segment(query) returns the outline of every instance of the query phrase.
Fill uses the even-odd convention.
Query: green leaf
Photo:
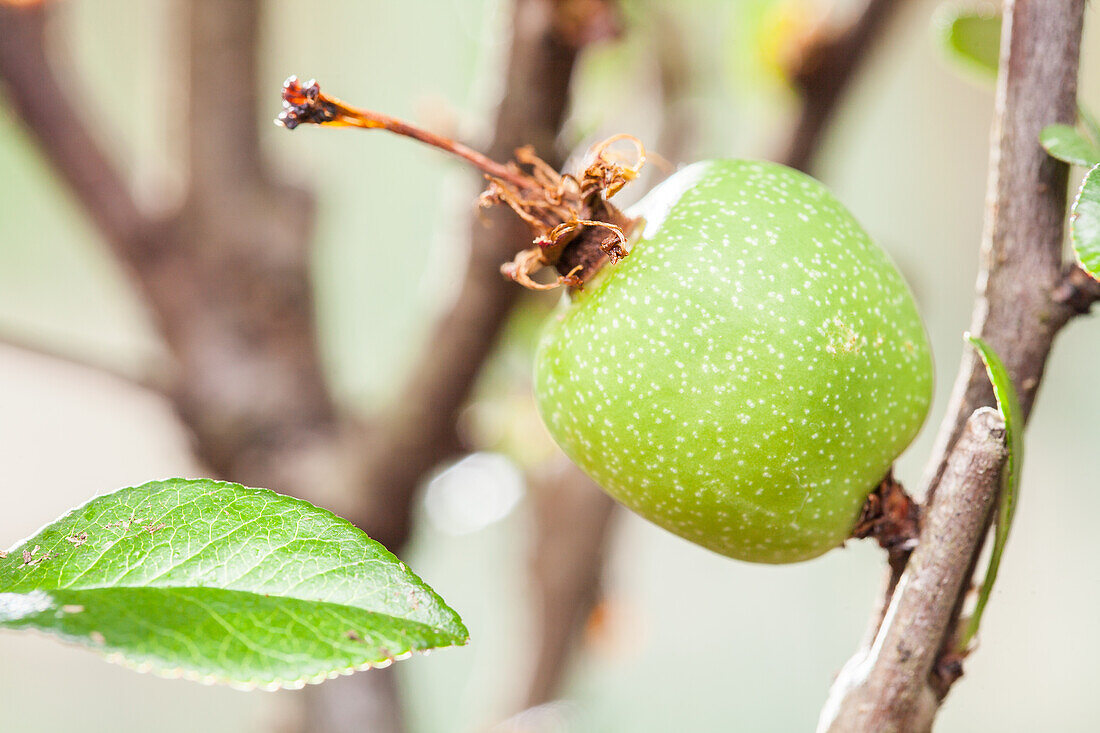
[[[1091,167],[1100,164],[1100,150],[1074,127],[1064,124],[1052,124],[1045,127],[1040,134],[1040,143],[1052,157],[1067,163],[1087,167]]]
[[[1076,256],[1082,268],[1094,278],[1100,279],[1100,163],[1087,173],[1071,209],[1070,227],[1072,245]]]
[[[457,614],[399,560],[351,524],[302,500],[220,481],[172,479],[125,489],[91,500],[12,548],[0,562],[0,628],[36,629],[97,650],[109,659],[145,671],[243,687],[296,687],[371,666],[384,666],[415,651],[466,643],[468,634]]]
[[[996,13],[978,11],[961,7],[953,3],[946,3],[937,9],[934,23],[940,43],[947,55],[961,66],[987,78],[996,77],[999,59],[1001,28],[1001,16]]]
[[[1016,391],[1006,368],[996,352],[980,338],[967,334],[966,339],[977,350],[985,365],[999,409],[1004,419],[1008,454],[1001,478],[1000,500],[995,521],[994,542],[988,566],[974,611],[968,621],[959,645],[960,651],[966,651],[978,631],[983,613],[994,585],[1017,505],[1020,466],[1022,459],[1022,440],[1023,416]]]

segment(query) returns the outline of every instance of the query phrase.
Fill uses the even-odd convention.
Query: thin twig
[[[993,408],[982,408],[972,415],[950,456],[937,497],[926,514],[921,540],[899,582],[879,632],[867,652],[852,658],[840,674],[824,710],[819,730],[836,732],[873,731],[880,733],[913,733],[930,729],[937,702],[928,680],[952,620],[957,596],[963,590],[970,559],[980,549],[999,484],[1000,470],[1007,453],[1003,417]]]
[[[408,137],[463,159],[487,175],[508,181],[521,190],[528,186],[528,180],[518,174],[516,170],[494,160],[462,143],[405,121],[376,111],[356,108],[336,98],[324,94],[315,80],[302,84],[296,77],[291,76],[284,82],[283,101],[283,111],[278,115],[277,123],[289,129],[293,129],[305,122],[331,126],[355,127],[362,129],[383,129],[398,135]]]
[[[1064,0],[1055,8],[1039,0],[1009,0],[1005,7],[995,118],[991,144],[990,175],[981,266],[972,329],[990,343],[1007,364],[1026,416],[1032,406],[1055,335],[1071,317],[1087,310],[1095,298],[1097,288],[1061,264],[1067,176],[1066,166],[1048,156],[1038,143],[1039,131],[1049,123],[1073,121],[1076,108],[1076,79],[1085,0]],[[833,731],[880,731],[879,721],[905,721],[917,699],[922,700],[928,726],[940,702],[961,673],[961,660],[953,660],[954,670],[930,683],[927,666],[919,668],[922,675],[899,675],[889,654],[872,654],[863,648],[847,666],[866,664],[854,686],[848,674],[838,680],[822,718],[822,730],[839,720]],[[980,522],[983,537],[989,525],[988,510],[953,493],[943,498],[951,472],[950,458],[966,448],[961,439],[968,415],[994,401],[988,378],[976,355],[966,351],[957,383],[926,474],[928,502],[967,526]],[[947,599],[951,608],[947,626],[908,627],[905,648],[940,652],[951,637],[969,583],[963,581]],[[917,593],[909,586],[886,596],[889,609],[908,603],[924,604],[923,614],[938,614],[944,602],[943,593]],[[980,542],[970,554],[953,558],[957,567],[945,568],[941,579],[958,575],[967,581],[974,571]],[[898,615],[887,612],[874,639],[898,639]],[[883,717],[876,723],[860,711],[871,704]],[[914,554],[905,573],[923,572],[916,564],[921,555]],[[931,543],[924,535],[917,553]]]

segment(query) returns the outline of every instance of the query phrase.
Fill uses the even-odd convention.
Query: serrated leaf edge
[[[1070,238],[1074,257],[1079,267],[1091,277],[1096,280],[1100,281],[1100,272],[1094,272],[1085,265],[1077,245],[1076,228],[1076,222],[1079,217],[1078,206],[1086,186],[1095,175],[1096,177],[1096,184],[1100,186],[1100,162],[1090,168],[1082,180],[1071,207],[1070,222]]]
[[[165,679],[181,679],[209,686],[222,685],[238,691],[261,691],[296,690],[342,676],[349,676],[357,672],[387,668],[397,661],[402,661],[415,656],[427,656],[434,652],[448,647],[409,650],[380,661],[363,663],[341,667],[324,672],[292,679],[282,678],[242,680],[213,674],[206,674],[180,667],[161,667],[149,662],[137,662],[127,658],[121,651],[106,652],[91,644],[87,644],[38,628],[19,629],[19,633],[28,633],[58,642],[70,648],[92,652],[107,662],[141,674],[148,674]],[[451,645],[455,647],[465,646],[465,641]],[[0,629],[0,632],[11,632],[11,629]]]

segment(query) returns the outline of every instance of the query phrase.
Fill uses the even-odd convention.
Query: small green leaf
[[[1087,167],[1091,167],[1100,164],[1100,150],[1074,127],[1063,124],[1052,124],[1045,127],[1040,134],[1040,143],[1052,157],[1067,163]]]
[[[995,582],[1004,548],[1008,538],[1016,507],[1020,467],[1022,459],[1022,439],[1023,417],[1017,394],[1007,370],[996,352],[980,338],[966,334],[966,340],[977,350],[985,365],[997,402],[999,410],[1004,418],[1008,454],[1001,478],[1000,500],[995,521],[994,542],[988,566],[973,614],[969,618],[959,645],[960,651],[966,651],[979,629],[981,618]]]
[[[940,43],[948,55],[962,66],[988,78],[997,76],[1001,30],[1001,17],[998,13],[977,11],[958,6],[954,3],[946,3],[937,9],[934,23]]]
[[[1095,117],[1084,105],[1078,102],[1078,113],[1079,119],[1085,127],[1094,145],[1100,146],[1100,124]]]
[[[172,479],[125,489],[90,500],[11,549],[0,562],[0,628],[37,629],[100,651],[109,659],[143,671],[244,687],[296,687],[371,666],[383,666],[414,651],[466,643],[468,634],[457,614],[399,560],[344,519],[297,499],[220,481]]]
[[[1070,229],[1072,245],[1076,256],[1082,268],[1094,278],[1100,279],[1100,163],[1087,173],[1071,209]]]

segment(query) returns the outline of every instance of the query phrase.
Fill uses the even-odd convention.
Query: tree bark
[[[1085,0],[1010,0],[1005,4],[994,124],[991,137],[990,174],[975,307],[971,329],[998,352],[1010,372],[1026,418],[1031,411],[1055,335],[1072,316],[1088,310],[1100,290],[1076,269],[1063,266],[1062,247],[1066,200],[1067,167],[1046,154],[1038,142],[1040,130],[1051,122],[1073,123],[1076,113],[1076,80]],[[947,654],[955,635],[955,627],[983,542],[971,543],[969,534],[977,526],[983,539],[990,523],[979,445],[967,439],[968,420],[995,402],[989,379],[978,357],[968,349],[926,473],[926,503],[938,519],[945,516],[969,533],[953,540],[950,553],[932,564],[943,538],[931,520],[900,579],[889,579],[884,612],[876,611],[872,619],[879,625],[872,642],[856,653],[834,685],[820,721],[820,731],[928,730],[943,699],[961,674],[962,659]],[[966,470],[968,491],[959,492],[959,468]]]
[[[823,712],[819,731],[834,733],[870,732],[901,733],[930,730],[938,702],[928,680],[953,618],[957,598],[969,576],[970,559],[979,551],[986,533],[987,521],[996,498],[1002,466],[1007,455],[1003,417],[993,408],[979,408],[966,423],[963,434],[948,458],[940,489],[925,517],[921,540],[900,579],[877,636],[867,651],[852,658],[841,672]]]

